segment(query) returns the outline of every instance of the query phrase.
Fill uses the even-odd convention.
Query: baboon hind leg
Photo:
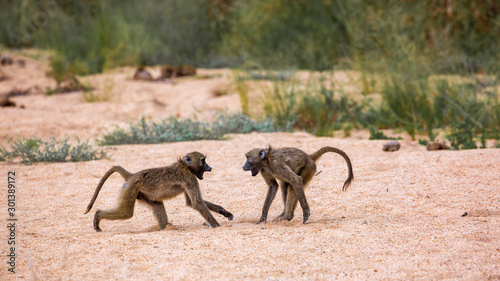
[[[114,220],[122,220],[131,218],[133,215],[135,203],[138,193],[138,191],[134,184],[129,185],[125,184],[123,189],[122,189],[119,201],[116,207],[111,209],[103,210],[97,210],[94,219],[94,229],[98,232],[102,231],[99,226],[101,219]]]
[[[152,201],[145,197],[145,195],[140,192],[139,191],[137,198],[139,200],[143,201],[153,209],[153,213],[155,217],[158,222],[160,229],[161,230],[165,229],[168,224],[168,217],[165,210],[164,203],[161,201]]]
[[[280,183],[280,187],[282,198],[284,205],[284,209],[282,213],[272,221],[276,221],[275,222],[283,220],[283,218],[285,214],[286,209],[287,195],[288,189],[290,185],[288,183],[281,181]]]
[[[293,219],[295,210],[297,206],[298,201],[297,197],[294,192],[293,188],[287,183],[285,183],[287,187],[287,197],[285,201],[285,209],[283,213],[283,214],[276,218],[277,221],[285,219],[289,221]],[[315,167],[310,168],[305,170],[310,171],[306,173],[301,173],[300,176],[301,176],[304,188],[305,188],[310,180],[311,180],[315,173]]]
[[[289,182],[302,208],[303,212],[303,223],[306,223],[310,215],[310,208],[307,202],[304,190],[304,185],[302,181],[302,177],[296,174],[287,166],[286,165],[283,171],[283,175],[281,175],[284,181]]]
[[[282,218],[283,220],[287,220],[289,221],[293,219],[295,210],[297,206],[298,201],[297,197],[294,192],[293,188],[290,186],[288,190],[287,198],[286,203],[285,210]]]

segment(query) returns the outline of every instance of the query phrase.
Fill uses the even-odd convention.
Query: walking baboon
[[[161,229],[164,229],[168,223],[167,215],[164,207],[163,200],[172,198],[184,192],[187,205],[197,210],[213,228],[219,225],[212,215],[209,210],[217,212],[232,221],[233,215],[220,206],[203,200],[201,194],[197,178],[202,180],[204,172],[209,172],[213,169],[205,162],[206,156],[198,152],[191,152],[170,166],[157,168],[146,169],[134,174],[130,173],[120,166],[114,166],[106,173],[100,181],[90,202],[85,213],[86,214],[90,211],[104,183],[111,174],[118,172],[127,181],[123,186],[117,207],[106,210],[97,210],[94,219],[94,230],[101,231],[99,224],[101,219],[116,220],[130,219],[133,215],[134,207],[136,199],[145,203],[151,207]]]
[[[266,222],[269,208],[277,192],[278,186],[277,180],[280,180],[280,187],[285,207],[283,213],[274,220],[279,221],[284,219],[289,220],[293,218],[298,199],[303,210],[303,223],[305,223],[310,215],[310,210],[304,192],[305,187],[315,174],[316,170],[315,161],[321,157],[325,152],[334,152],[339,154],[344,158],[347,163],[348,169],[348,177],[343,186],[342,190],[346,191],[354,177],[353,175],[351,162],[346,153],[339,149],[327,146],[320,149],[314,153],[309,155],[297,148],[288,148],[272,149],[270,145],[268,149],[252,149],[246,155],[247,160],[243,167],[244,171],[251,171],[253,177],[260,172],[268,186],[268,190],[262,211],[261,217],[257,223]]]

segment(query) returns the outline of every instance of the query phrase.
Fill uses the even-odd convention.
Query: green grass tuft
[[[268,132],[284,131],[276,126],[273,120],[269,118],[261,121],[255,121],[243,114],[228,115],[226,114],[219,114],[212,123],[203,122],[195,119],[185,119],[181,120],[174,117],[159,121],[148,121],[143,117],[139,122],[129,124],[128,129],[116,128],[96,141],[100,145],[146,144],[148,144],[202,140],[219,140],[224,138],[224,135],[231,133]]]
[[[390,137],[384,134],[383,132],[376,129],[372,127],[371,129],[370,127],[370,135],[369,140],[402,140],[402,138],[400,137],[394,138],[396,137]]]
[[[19,157],[21,159],[21,163],[28,165],[40,162],[77,162],[97,160],[107,158],[107,154],[105,150],[101,149],[97,150],[92,147],[87,141],[78,140],[77,144],[73,146],[69,143],[69,138],[61,141],[51,138],[51,140],[47,142],[36,137],[11,141],[10,144],[10,151],[4,147],[0,148],[0,161],[11,161],[15,158]]]

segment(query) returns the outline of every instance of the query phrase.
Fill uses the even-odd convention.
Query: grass
[[[382,132],[372,127],[369,131],[370,131],[370,135],[369,140],[402,140],[402,137],[389,137]]]
[[[267,116],[273,118],[278,126],[291,130],[293,128],[307,131],[319,136],[331,136],[334,130],[342,129],[345,135],[349,135],[352,128],[356,128],[369,127],[375,123],[377,113],[371,105],[372,101],[369,97],[364,96],[360,101],[356,101],[341,90],[334,90],[334,86],[329,77],[322,76],[318,78],[311,78],[305,85],[293,80],[286,82],[275,82],[272,86],[267,88],[263,91],[264,97],[264,109]]]
[[[91,86],[83,84],[80,81],[76,76],[73,76],[68,79],[61,82],[58,82],[55,88],[51,88],[47,87],[45,91],[45,95],[49,96],[55,94],[61,94],[74,92],[81,91],[86,92],[93,91],[93,88]]]
[[[101,102],[108,101],[111,99],[114,86],[115,85],[113,80],[111,79],[106,79],[104,83],[103,88],[101,91],[97,92],[93,89],[91,87],[90,89],[83,92],[83,97],[85,101],[90,103],[97,102]]]
[[[233,71],[233,74],[234,82],[236,86],[236,90],[240,99],[241,106],[242,112],[243,114],[248,115],[249,113],[249,101],[248,96],[249,88],[245,80],[241,74],[241,73],[237,71]]]
[[[44,141],[36,137],[10,141],[10,151],[4,147],[0,148],[0,161],[11,161],[18,157],[21,159],[21,163],[29,165],[40,162],[77,162],[97,160],[109,157],[104,149],[95,149],[86,141],[78,140],[77,144],[71,145],[68,138],[62,141],[52,138],[48,141]]]
[[[230,115],[224,114],[220,114],[210,123],[204,122],[194,119],[179,119],[172,117],[159,121],[147,121],[144,117],[138,122],[134,123],[130,123],[127,129],[117,127],[96,141],[100,145],[146,144],[187,141],[204,140],[218,140],[223,139],[226,134],[233,133],[266,132],[274,132],[284,130],[274,124],[276,123],[270,118],[260,121],[251,120],[248,116],[241,114]]]
[[[414,139],[417,134],[427,134],[430,141],[435,141],[436,130],[451,131],[447,136],[454,149],[464,149],[475,148],[474,140],[480,141],[483,148],[488,138],[499,139],[500,131],[500,103],[495,87],[498,83],[493,79],[485,85],[472,75],[445,77],[428,74],[421,66],[415,65],[407,68],[407,72],[385,69],[380,88],[381,101],[375,103],[370,95],[358,95],[354,98],[342,92],[343,85],[336,87],[325,72],[318,78],[312,78],[303,84],[294,80],[273,82],[272,86],[263,89],[264,109],[267,116],[273,118],[278,126],[283,128],[305,130],[319,136],[331,136],[334,130],[344,130],[344,135],[349,136],[351,128],[361,128],[370,129],[371,139],[392,139],[382,134],[377,128],[403,129]]]

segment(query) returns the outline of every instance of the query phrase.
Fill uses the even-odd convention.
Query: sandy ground
[[[18,163],[0,163],[0,173],[4,181],[0,196],[0,217],[7,226],[7,173],[15,170],[16,200],[16,274],[9,273],[7,262],[9,229],[1,227],[0,280],[130,280],[237,280],[244,279],[273,280],[371,280],[375,279],[418,280],[458,279],[463,280],[500,280],[500,149],[428,152],[414,141],[404,140],[399,151],[391,153],[381,151],[384,141],[369,141],[367,132],[355,132],[352,137],[318,138],[305,133],[290,133],[231,135],[225,141],[204,141],[149,145],[133,145],[110,147],[111,159],[90,162],[25,165]],[[129,79],[133,69],[126,68],[86,78],[97,86],[112,78],[115,83],[112,100],[100,103],[86,103],[80,93],[47,97],[37,92],[12,99],[27,108],[0,108],[0,133],[2,146],[9,139],[24,136],[97,138],[112,125],[123,125],[144,115],[153,119],[175,115],[187,118],[196,112],[209,115],[224,109],[237,111],[240,107],[237,95],[214,96],[211,89],[229,80],[230,70],[207,71],[222,75],[208,79],[180,79],[172,83],[135,82]],[[102,221],[103,232],[97,233],[91,228],[95,210],[113,207],[124,180],[115,174],[107,180],[90,214],[83,214],[100,178],[112,165],[120,165],[133,172],[146,168],[171,164],[180,156],[195,150],[204,153],[213,169],[200,184],[205,199],[221,205],[234,214],[233,222],[214,214],[222,227],[213,229],[203,225],[204,220],[196,211],[186,206],[183,196],[164,202],[171,225],[161,232],[148,207],[137,203],[134,218],[124,221]],[[295,146],[309,153],[327,145],[341,148],[352,158],[355,180],[347,192],[340,191],[347,174],[345,161],[336,154],[326,154],[316,163],[322,172],[314,178],[305,192],[312,211],[309,221],[303,225],[300,206],[293,221],[257,224],[267,189],[261,176],[254,177],[240,169],[245,160],[244,153],[255,147],[265,147],[269,144],[278,147]],[[15,86],[19,88],[50,85],[51,81],[43,73],[43,62],[29,59],[27,65],[3,67],[3,72],[16,78],[0,82],[0,94]],[[269,213],[269,221],[281,213],[283,205],[279,191]]]

